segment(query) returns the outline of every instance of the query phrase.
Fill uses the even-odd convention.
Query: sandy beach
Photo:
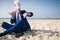
[[[60,20],[50,20],[46,19],[48,20],[28,20],[31,27],[32,31],[27,31],[29,32],[24,33],[24,35],[18,38],[17,38],[13,35],[9,35],[9,34],[5,36],[0,37],[0,40],[60,40]],[[6,30],[1,27],[2,22],[6,22],[10,23],[8,19],[4,19],[6,20],[0,20],[0,32],[4,32],[2,31]]]

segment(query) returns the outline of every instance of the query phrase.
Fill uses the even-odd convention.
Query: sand
[[[0,40],[60,40],[60,20],[28,20],[30,24],[32,31],[27,31],[29,32],[24,33],[24,35],[18,38],[15,37],[15,35],[9,35],[9,34],[5,36],[0,37]],[[1,26],[2,22],[6,22],[10,23],[9,20],[5,19],[7,20],[0,20],[0,32],[2,32],[6,29],[1,28]]]

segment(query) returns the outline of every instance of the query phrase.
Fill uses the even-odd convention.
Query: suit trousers
[[[27,31],[27,30],[26,26],[25,28],[22,21],[20,21],[14,25],[9,24],[5,22],[2,23],[2,27],[7,30],[5,31],[4,32],[3,34],[9,34],[13,32],[18,33],[19,33]]]

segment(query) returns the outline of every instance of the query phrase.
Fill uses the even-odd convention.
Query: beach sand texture
[[[60,20],[28,20],[31,26],[32,31],[29,32],[29,30],[26,34],[25,32],[24,35],[18,38],[17,38],[13,35],[9,35],[9,34],[5,36],[0,37],[0,40],[60,40]],[[2,27],[1,26],[2,22],[6,22],[10,23],[9,20],[5,19],[7,20],[0,20],[0,32],[3,32],[4,31]]]

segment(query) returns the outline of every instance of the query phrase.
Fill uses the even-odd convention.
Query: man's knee
[[[8,23],[4,22],[2,23],[2,27],[6,27],[4,26]]]

